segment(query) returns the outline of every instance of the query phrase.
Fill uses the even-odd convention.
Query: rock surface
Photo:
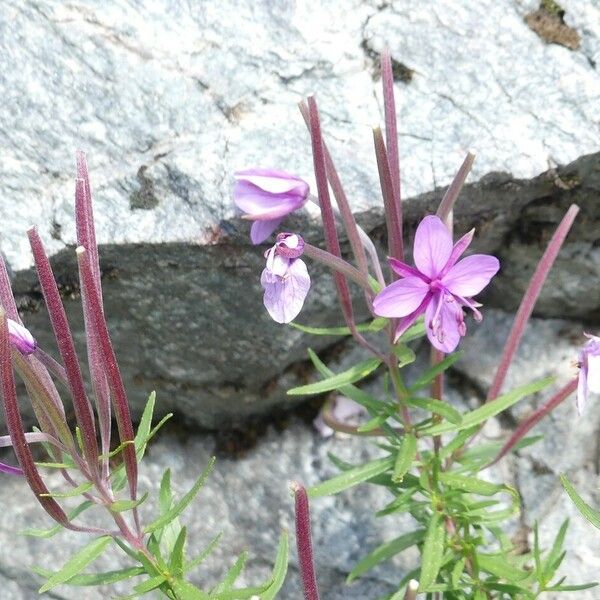
[[[35,223],[55,258],[56,272],[79,339],[81,324],[73,266],[73,154],[78,147],[88,150],[110,326],[134,407],[138,412],[150,390],[157,389],[162,407],[210,428],[284,403],[284,387],[300,380],[294,365],[304,359],[305,336],[271,323],[262,308],[258,279],[263,251],[248,244],[246,224],[235,217],[230,198],[231,172],[255,164],[280,166],[312,180],[309,143],[295,103],[310,92],[318,95],[326,135],[359,220],[378,238],[382,235],[382,213],[369,125],[381,118],[381,93],[374,56],[386,43],[394,54],[404,192],[409,230],[435,203],[468,149],[478,152],[471,182],[457,211],[458,230],[478,226],[478,248],[499,253],[505,269],[489,299],[499,307],[513,307],[551,228],[571,201],[580,202],[583,212],[558,266],[539,303],[540,315],[599,319],[600,307],[596,284],[600,269],[597,198],[600,187],[599,155],[579,159],[598,148],[598,6],[574,1],[564,3],[566,23],[577,31],[581,44],[575,49],[545,42],[523,20],[536,6],[527,1],[487,0],[468,10],[452,2],[403,2],[355,1],[341,11],[336,3],[210,2],[53,2],[49,0],[19,0],[4,7],[0,19],[0,53],[11,68],[0,73],[0,130],[4,140],[0,182],[1,246],[15,275],[14,286],[26,320],[44,345],[51,344],[23,230]],[[321,269],[312,269],[314,285],[301,322],[340,322],[331,288]],[[320,243],[314,209],[289,222]],[[527,181],[547,168],[574,161],[573,166]]]

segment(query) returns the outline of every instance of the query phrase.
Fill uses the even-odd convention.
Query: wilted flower
[[[303,253],[304,241],[299,235],[291,233],[279,233],[276,244],[265,253],[267,264],[261,275],[261,284],[264,289],[264,304],[273,320],[279,323],[287,323],[291,321],[299,314],[310,287],[310,278],[306,265],[299,257]]]
[[[15,321],[7,318],[9,335],[11,343],[18,349],[21,354],[26,355],[33,353],[37,347],[36,341],[33,337],[29,330]]]
[[[580,369],[579,374],[577,396],[577,409],[580,416],[587,403],[589,392],[596,393],[600,393],[600,337],[588,334],[585,334],[588,340],[581,349],[579,355],[579,365]]]
[[[466,332],[462,307],[472,309],[476,320],[481,320],[481,314],[477,309],[480,305],[471,298],[484,288],[499,269],[499,259],[489,255],[473,255],[456,262],[472,241],[474,230],[470,231],[453,246],[451,234],[438,216],[426,216],[416,230],[413,252],[414,268],[396,259],[389,258],[391,268],[403,278],[387,286],[373,301],[374,312],[381,317],[401,318],[396,330],[396,339],[424,312],[428,339],[434,347],[443,352],[451,352],[456,348],[460,339]]]
[[[235,173],[236,183],[234,190],[234,200],[237,206],[245,213],[243,218],[253,221],[251,232],[251,240],[253,244],[258,244],[264,241],[279,225],[285,216],[300,208],[306,203],[309,193],[309,187],[306,182],[295,176],[279,170],[254,168]]]

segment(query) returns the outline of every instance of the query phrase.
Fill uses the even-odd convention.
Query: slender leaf
[[[451,488],[465,492],[485,496],[491,496],[501,491],[506,491],[514,495],[514,491],[507,486],[500,484],[496,484],[483,480],[474,477],[470,477],[449,472],[443,472],[438,475],[439,481]]]
[[[600,512],[594,509],[583,500],[576,490],[564,475],[561,473],[560,478],[563,486],[576,507],[585,519],[589,521],[593,526],[600,529]]]
[[[54,573],[43,586],[39,590],[40,594],[48,591],[56,586],[67,582],[72,578],[77,575],[87,566],[102,554],[113,539],[109,536],[103,536],[93,540],[69,559],[58,572]]]
[[[370,479],[392,468],[396,458],[391,456],[389,457],[375,460],[365,464],[347,470],[331,479],[309,489],[308,494],[310,498],[314,498],[338,493],[355,485]]]
[[[94,586],[111,584],[134,577],[144,574],[145,570],[141,567],[130,567],[128,568],[100,573],[80,574],[73,577],[67,581],[69,586]],[[36,567],[31,569],[38,574],[48,579],[55,574],[53,571]]]
[[[382,402],[353,385],[349,384],[339,388],[340,392],[364,407],[368,409],[376,411],[380,409]],[[331,377],[335,375],[320,359],[315,352],[308,348],[308,353],[311,361],[319,373],[324,377]]]
[[[137,585],[133,588],[137,595],[147,593],[159,587],[167,580],[167,576],[163,574],[158,575],[154,576]]]
[[[592,588],[597,586],[600,584],[597,582],[593,582],[591,583],[575,585],[561,585],[549,588],[545,591],[556,591],[560,592],[573,591],[579,591]]]
[[[288,563],[289,544],[288,543],[288,535],[287,531],[283,531],[281,535],[277,554],[272,574],[271,581],[268,588],[260,596],[261,600],[271,600],[275,599],[284,582],[287,571]]]
[[[218,585],[212,593],[216,593],[230,591],[243,570],[248,557],[248,552],[243,552],[238,558],[232,567],[228,571],[225,577]]]
[[[431,518],[429,524],[422,551],[421,562],[421,571],[419,581],[419,591],[425,591],[435,583],[443,560],[445,536],[444,522],[441,514],[436,512]]]
[[[178,600],[209,600],[210,596],[205,592],[188,582],[178,579],[171,582],[171,587],[175,593]]]
[[[306,326],[293,322],[289,323],[289,325],[302,332],[322,336],[340,336],[351,335],[351,330],[347,327],[337,327],[323,328]],[[381,317],[367,323],[360,324],[356,327],[359,332],[376,332],[381,330],[388,324],[388,319]]]
[[[212,457],[208,465],[189,492],[183,496],[183,498],[164,514],[147,526],[144,530],[146,533],[150,533],[163,527],[181,514],[194,498],[206,481],[214,466],[215,458]]]
[[[221,532],[215,536],[201,554],[187,563],[186,562],[184,571],[188,572],[198,566],[214,551],[218,544],[222,536],[222,532]]]
[[[184,554],[187,532],[186,528],[182,527],[173,546],[173,550],[169,560],[169,571],[177,578],[182,578],[184,571],[185,554]]]
[[[544,561],[543,569],[544,585],[550,581],[558,568],[564,557],[564,553],[562,551],[566,534],[569,524],[569,519],[566,519],[562,524],[555,539],[552,547],[548,555]]]
[[[45,493],[38,494],[42,497],[62,498],[66,498],[78,496],[86,492],[93,487],[93,483],[88,481],[81,484],[71,490],[67,492]]]
[[[453,424],[460,424],[462,421],[462,416],[459,411],[446,402],[431,398],[416,397],[407,399],[407,403],[411,406],[418,408],[437,414],[445,418]]]
[[[434,380],[436,376],[444,372],[458,360],[461,356],[461,352],[456,352],[446,356],[444,359],[427,370],[417,379],[409,389],[411,393],[429,385]]]
[[[148,491],[139,498],[135,500],[119,500],[112,503],[109,508],[113,512],[121,512],[131,510],[136,507],[142,504],[148,497]]]
[[[378,564],[389,559],[410,547],[421,542],[425,539],[426,530],[418,530],[413,532],[402,535],[379,546],[362,559],[359,562],[352,570],[347,578],[346,583],[351,583]]]
[[[343,372],[317,382],[310,384],[301,386],[288,390],[287,395],[306,395],[321,394],[330,391],[339,389],[346,385],[351,384],[364,378],[377,369],[381,362],[379,358],[370,358],[355,365],[349,369]]]
[[[495,399],[464,415],[461,423],[457,425],[450,423],[443,423],[421,430],[421,435],[439,435],[451,431],[466,429],[483,422],[505,410],[525,397],[538,392],[542,390],[552,383],[555,378],[549,377],[518,387],[511,391],[502,395]]]
[[[530,574],[526,571],[522,571],[513,563],[508,560],[504,555],[482,554],[477,554],[477,563],[480,569],[493,575],[509,582],[518,582],[526,579]]]
[[[32,528],[24,530],[21,533],[28,536],[43,538],[50,538],[65,529],[59,524],[47,529],[40,529]],[[85,500],[68,514],[69,521],[71,521],[86,510],[95,504],[89,500]]]
[[[417,454],[417,439],[415,435],[411,433],[406,433],[403,438],[400,448],[395,461],[392,477],[392,482],[397,483],[402,482],[405,475],[410,469]]]

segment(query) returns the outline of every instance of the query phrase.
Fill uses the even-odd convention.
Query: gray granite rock
[[[475,11],[458,7],[452,2],[354,2],[343,10],[333,3],[207,2],[192,4],[166,0],[154,4],[81,1],[67,4],[43,0],[19,0],[6,6],[0,16],[0,53],[11,67],[0,74],[0,130],[5,140],[0,178],[1,246],[15,275],[14,286],[26,319],[44,345],[50,344],[23,230],[35,223],[55,258],[58,278],[80,339],[81,324],[73,268],[73,153],[78,146],[89,152],[108,315],[136,415],[151,388],[159,390],[164,410],[174,409],[208,428],[285,403],[284,386],[298,382],[293,366],[304,359],[305,336],[269,322],[262,309],[258,282],[262,251],[247,244],[247,226],[235,217],[230,197],[232,170],[254,164],[280,166],[312,180],[308,138],[294,104],[308,93],[318,93],[324,128],[358,218],[380,240],[382,215],[369,125],[381,118],[381,97],[373,55],[387,43],[395,56],[404,188],[409,232],[424,213],[432,208],[468,149],[479,152],[471,181],[457,212],[457,228],[479,226],[478,248],[499,253],[506,268],[489,300],[500,307],[514,306],[547,233],[570,201],[580,201],[584,214],[565,251],[562,272],[541,298],[540,315],[596,317],[600,307],[593,280],[600,272],[597,238],[598,155],[576,160],[597,148],[597,98],[600,86],[594,58],[598,45],[597,8],[572,2],[565,9],[582,42],[578,51],[545,43],[522,20],[530,5],[512,0],[481,2]],[[319,268],[313,270],[314,287],[301,321],[315,324],[340,322],[331,288]],[[289,222],[318,244],[320,239],[314,209]],[[571,167],[528,180],[551,166],[573,162]],[[332,340],[309,341],[321,348]]]

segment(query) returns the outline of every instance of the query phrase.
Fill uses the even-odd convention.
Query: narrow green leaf
[[[406,433],[403,438],[401,445],[395,461],[392,477],[392,481],[395,483],[399,483],[403,481],[404,476],[410,469],[413,463],[417,453],[417,439],[415,435],[411,433]]]
[[[363,433],[371,431],[380,427],[386,422],[389,416],[386,412],[385,414],[381,414],[374,417],[368,421],[357,428],[357,432]]]
[[[375,513],[375,516],[380,517],[400,511],[409,512],[408,506],[412,500],[412,496],[420,489],[416,487],[410,487],[404,491],[385,507],[379,511]]]
[[[308,494],[310,498],[314,498],[329,495],[335,494],[378,475],[392,468],[396,458],[391,456],[389,457],[375,460],[365,464],[347,470],[331,479],[309,489]]]
[[[466,429],[483,422],[505,410],[525,397],[538,392],[542,390],[552,383],[555,378],[549,377],[518,387],[511,391],[498,397],[494,400],[464,415],[461,423],[457,425],[450,423],[443,423],[421,430],[421,435],[439,435],[451,431]]]
[[[47,529],[40,529],[32,528],[24,530],[20,533],[23,535],[42,538],[50,538],[65,529],[60,524]],[[95,505],[90,500],[86,500],[67,514],[70,521],[75,518],[86,510]]]
[[[418,530],[413,532],[402,535],[379,546],[362,559],[356,565],[349,574],[346,581],[348,585],[378,564],[389,559],[410,547],[423,541],[425,537],[425,530]]]
[[[144,574],[145,570],[141,567],[130,567],[125,569],[109,571],[102,573],[80,574],[73,577],[67,581],[69,586],[94,586],[111,584],[137,576]],[[33,566],[32,570],[47,579],[55,574],[52,570],[37,568]]]
[[[173,550],[169,560],[169,571],[177,578],[182,578],[184,571],[184,567],[185,557],[184,552],[187,533],[186,527],[182,527],[173,546]]]
[[[485,496],[491,496],[501,491],[506,491],[512,494],[514,492],[507,486],[493,483],[473,477],[461,475],[450,472],[443,472],[438,475],[439,481],[451,488],[465,492]]]
[[[183,496],[183,498],[164,514],[147,526],[144,530],[146,533],[150,533],[163,527],[179,515],[190,503],[205,483],[214,466],[215,458],[212,457],[208,465],[189,492]]]
[[[67,582],[72,578],[77,575],[87,566],[102,554],[113,539],[109,536],[103,536],[93,540],[69,559],[58,572],[54,573],[43,586],[39,590],[40,594],[48,591],[56,586]]]
[[[552,578],[560,565],[565,554],[562,551],[566,534],[569,524],[569,519],[566,519],[561,526],[550,551],[543,564],[543,582],[545,586]]]
[[[589,521],[593,526],[600,529],[600,512],[594,509],[584,501],[566,477],[565,475],[561,474],[560,479],[564,488],[576,507],[585,519]]]
[[[520,569],[513,563],[508,560],[504,555],[484,554],[477,554],[477,563],[480,569],[508,582],[518,582],[527,578],[529,573]]]
[[[165,514],[171,507],[172,503],[171,478],[171,469],[166,469],[161,480],[159,492],[159,509],[161,514]]]
[[[82,494],[86,492],[93,487],[93,483],[88,481],[83,483],[78,486],[67,492],[46,493],[38,494],[42,497],[63,498],[75,497]]]
[[[205,592],[188,582],[179,579],[171,582],[171,587],[175,593],[178,600],[209,600],[210,596]]]
[[[393,347],[393,351],[396,356],[398,360],[398,365],[400,369],[412,363],[416,360],[416,355],[412,349],[402,343],[398,343]]]
[[[409,389],[411,393],[429,385],[434,380],[436,376],[444,372],[458,360],[462,356],[461,352],[456,352],[446,356],[444,359],[427,370],[417,379]]]
[[[214,550],[217,546],[222,536],[222,532],[221,532],[215,536],[201,554],[192,560],[185,564],[185,568],[184,570],[186,573],[190,571],[201,564]]]
[[[218,585],[212,593],[216,593],[230,591],[235,583],[235,582],[240,575],[248,558],[248,552],[243,552],[238,558],[232,567],[228,571],[225,577]]]
[[[288,324],[300,331],[314,335],[327,336],[342,336],[351,335],[351,330],[347,327],[337,327],[323,328],[307,326],[292,322]],[[384,328],[388,324],[388,319],[381,317],[370,322],[357,325],[357,330],[360,332],[377,332]]]
[[[370,358],[355,365],[349,369],[343,372],[317,382],[288,390],[287,395],[306,395],[321,394],[329,391],[336,390],[346,385],[351,384],[364,378],[377,369],[381,362],[379,358]]]
[[[459,411],[446,402],[431,398],[414,397],[407,400],[407,403],[411,406],[425,410],[441,416],[445,418],[453,424],[460,424],[462,421],[462,416]]]
[[[139,499],[133,500],[119,500],[112,503],[109,508],[113,512],[121,512],[131,510],[136,507],[142,504],[148,497],[148,492],[146,492]]]
[[[591,583],[575,585],[562,585],[549,588],[545,591],[556,591],[560,592],[573,591],[579,591],[592,588],[597,586],[600,584],[597,582],[593,582]]]
[[[442,564],[444,549],[445,536],[444,521],[441,514],[436,512],[431,518],[428,527],[422,551],[421,562],[421,572],[419,580],[419,592],[425,591],[436,582],[437,577]]]
[[[339,388],[339,391],[343,394],[366,408],[375,411],[381,409],[382,402],[353,385],[349,384]],[[309,348],[308,353],[311,361],[319,373],[324,377],[331,377],[335,375],[320,359],[316,354],[316,353]]]
[[[288,533],[284,530],[281,535],[277,554],[269,586],[260,596],[261,600],[274,600],[276,597],[284,582],[288,566],[288,554],[289,550],[288,537]]]
[[[466,565],[466,557],[462,557],[454,566],[452,570],[451,577],[451,583],[454,588],[458,588]]]
[[[67,462],[35,462],[35,465],[40,468],[61,469],[70,469],[75,468],[74,462],[65,463]]]
[[[138,594],[144,594],[155,589],[159,587],[167,580],[167,575],[161,574],[150,578],[133,587],[134,591]]]

